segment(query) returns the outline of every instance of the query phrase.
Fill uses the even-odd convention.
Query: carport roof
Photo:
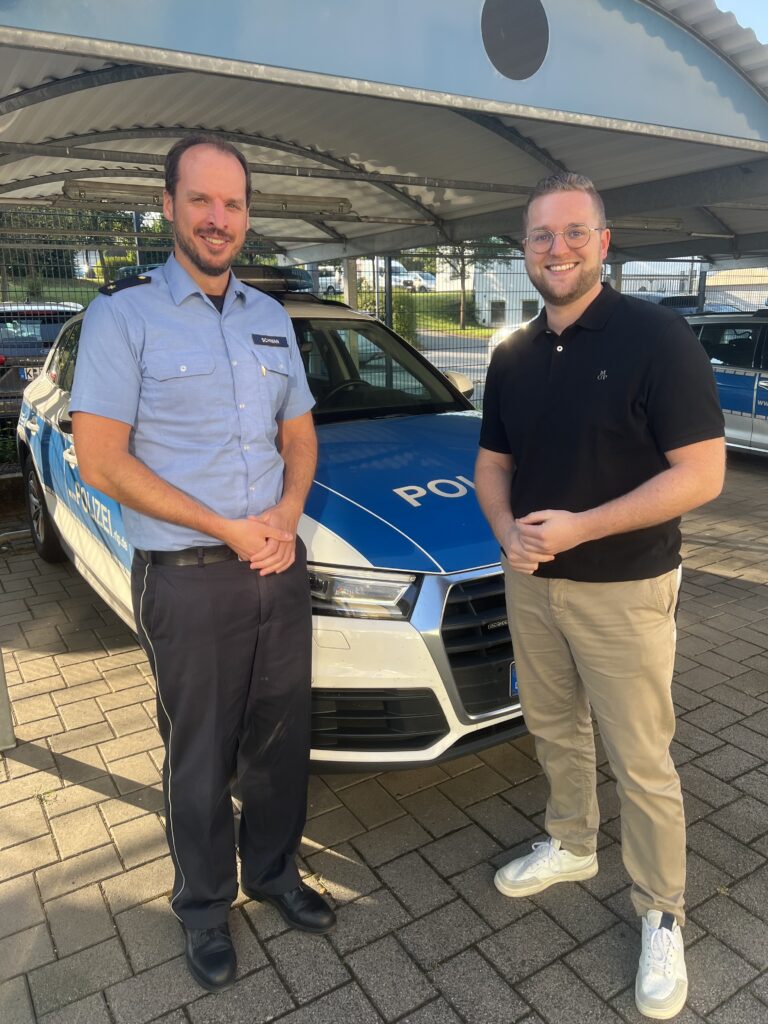
[[[337,14],[334,21],[280,25],[286,5],[220,0],[221,15],[270,12],[256,60],[243,60],[242,32],[211,39],[206,48],[171,16],[185,10],[181,0],[116,6],[156,12],[154,27],[135,29],[93,0],[83,0],[74,14],[50,4],[20,0],[16,8],[0,10],[0,203],[123,208],[159,209],[164,154],[172,140],[202,127],[220,133],[240,145],[251,165],[254,194],[264,209],[252,208],[252,230],[301,262],[495,235],[519,240],[521,207],[540,176],[563,167],[591,176],[603,194],[614,229],[615,258],[651,259],[672,255],[736,256],[768,253],[768,48],[710,0],[579,0],[505,0],[424,0],[418,5],[392,0],[386,15],[408,29],[400,54],[391,51],[386,35],[368,65],[356,51],[361,30],[385,32],[379,13],[318,0],[311,16]],[[493,16],[513,7],[533,17],[540,8],[546,30],[540,65],[520,80],[493,65]],[[77,13],[98,11],[100,39],[88,38]],[[295,58],[282,46],[288,29]],[[439,43],[440,61],[428,56]],[[538,39],[529,38],[527,60]]]

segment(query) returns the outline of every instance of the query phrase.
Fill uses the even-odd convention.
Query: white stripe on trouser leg
[[[185,888],[186,879],[177,853],[173,823],[171,788],[172,778],[172,761],[171,754],[172,744],[173,724],[165,706],[161,692],[157,660],[154,648],[143,620],[143,614],[144,598],[146,593],[148,573],[150,565],[148,562],[145,569],[143,588],[139,604],[139,623],[141,630],[152,653],[152,657],[158,698],[168,723],[169,729],[166,754],[168,766],[168,782],[167,786],[168,818],[171,836],[171,850],[175,864],[182,878],[182,884],[178,892],[172,898],[170,904],[171,910],[178,919],[182,920],[176,912],[173,905]]]

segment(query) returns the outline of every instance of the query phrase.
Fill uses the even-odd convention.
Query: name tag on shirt
[[[287,338],[283,336],[252,334],[252,342],[256,345],[260,345],[270,347],[275,347],[288,348],[288,343]]]

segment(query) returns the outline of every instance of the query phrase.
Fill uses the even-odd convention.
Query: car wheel
[[[36,552],[45,562],[58,562],[64,560],[66,556],[57,535],[46,505],[44,493],[31,458],[27,458],[23,471],[25,500],[30,526],[30,532]]]
[[[426,286],[425,285],[421,285],[420,287],[419,285],[418,291],[421,293],[426,293],[428,290]]]
[[[325,291],[325,295],[329,297],[334,296],[337,294],[336,290],[334,286],[328,286]]]

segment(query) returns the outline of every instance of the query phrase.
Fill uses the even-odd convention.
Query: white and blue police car
[[[752,312],[717,312],[694,315],[686,317],[710,358],[725,419],[725,439],[730,448],[768,455],[768,308]]]
[[[321,769],[404,768],[457,756],[512,737],[524,729],[517,693],[498,547],[477,505],[472,478],[480,421],[469,400],[472,383],[458,374],[440,374],[417,350],[373,317],[306,293],[276,292],[274,283],[265,282],[290,314],[313,394],[320,453],[316,477],[298,530],[307,546],[313,606],[312,760]],[[33,543],[43,560],[70,558],[79,572],[118,615],[133,628],[129,580],[132,548],[125,538],[120,505],[80,480],[68,405],[83,315],[64,326],[39,375],[25,390],[17,437]],[[237,268],[238,276],[254,284],[254,271]]]

